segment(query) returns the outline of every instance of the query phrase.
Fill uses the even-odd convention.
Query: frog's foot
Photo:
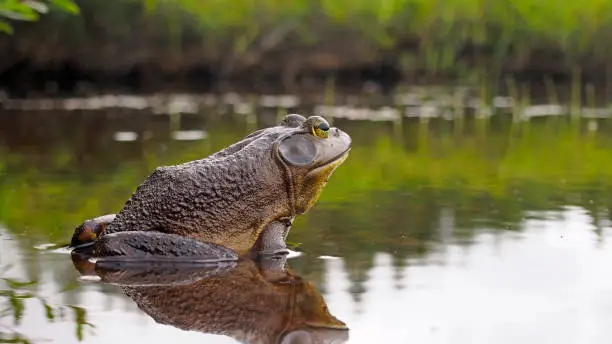
[[[279,219],[281,220],[274,221],[268,224],[261,233],[253,249],[252,255],[265,257],[274,256],[284,256],[290,253],[286,245],[285,239],[291,227],[292,219]]]
[[[74,248],[84,247],[90,245],[105,231],[107,227],[115,218],[117,214],[108,214],[87,220],[76,228],[72,237],[69,247]]]
[[[95,242],[92,253],[96,257],[108,260],[131,260],[136,262],[153,261],[167,261],[173,263],[185,262],[190,263],[201,263],[231,261],[238,260],[238,254],[229,248],[216,244],[203,242],[178,235],[152,231],[127,231],[106,234]]]
[[[258,256],[255,260],[259,269],[260,273],[264,276],[267,281],[274,282],[289,281],[291,277],[287,270],[287,254],[277,254],[275,255],[262,255]]]

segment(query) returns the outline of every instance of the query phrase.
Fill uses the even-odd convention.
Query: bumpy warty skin
[[[332,173],[347,158],[351,142],[350,136],[337,128],[331,128],[321,116],[305,117],[291,113],[277,126],[256,131],[238,142],[206,158],[177,165],[157,168],[136,190],[113,220],[109,216],[95,218],[76,228],[72,240],[72,247],[81,246],[97,255],[137,255],[139,249],[146,255],[174,256],[185,252],[207,256],[205,250],[200,252],[196,244],[176,247],[178,241],[165,234],[174,234],[186,239],[222,245],[240,254],[281,254],[286,247],[284,240],[294,217],[305,212],[314,205]],[[160,234],[150,238],[119,235],[134,231]],[[101,240],[106,234],[117,234],[114,241]],[[92,242],[93,251],[88,248]],[[122,237],[129,241],[121,242]]]
[[[206,158],[178,165],[157,168],[137,189],[108,228],[107,233],[139,230],[178,234],[201,241],[218,243],[244,254],[252,247],[264,226],[274,219],[291,216],[286,178],[282,167],[274,155],[273,144],[279,137],[287,132],[287,127],[278,126],[272,128],[261,130],[250,135],[244,140]]]

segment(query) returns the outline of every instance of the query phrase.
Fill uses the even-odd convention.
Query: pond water
[[[241,107],[212,105],[173,115],[143,107],[89,107],[74,101],[71,110],[61,110],[47,103],[31,109],[0,109],[0,278],[0,341],[18,337],[32,342],[77,343],[179,342],[234,343],[256,332],[273,332],[272,307],[265,304],[256,312],[268,320],[236,314],[231,288],[222,283],[240,283],[245,303],[255,302],[261,290],[281,297],[298,292],[296,319],[324,301],[331,315],[349,327],[348,338],[329,336],[339,343],[543,343],[607,343],[612,335],[611,213],[612,202],[612,122],[606,118],[571,118],[567,116],[545,116],[519,122],[513,114],[497,113],[492,116],[429,116],[394,118],[393,110],[352,112],[352,116],[337,116],[332,122],[353,136],[353,149],[347,161],[336,171],[313,210],[297,219],[288,239],[297,251],[287,262],[295,276],[301,277],[300,291],[289,291],[265,283],[258,287],[237,272],[215,277],[222,287],[205,287],[212,295],[191,294],[190,286],[131,289],[80,276],[68,253],[52,245],[66,245],[76,224],[101,214],[117,212],[135,188],[157,166],[202,158],[242,138],[252,130],[272,124],[287,111],[311,112],[298,106],[286,110],[259,106],[255,114]],[[225,300],[229,306],[204,316],[209,300]],[[245,264],[237,270],[260,282],[262,271]],[[214,322],[225,316],[235,329],[226,333]],[[152,291],[163,291],[168,299],[166,305],[157,305]]]

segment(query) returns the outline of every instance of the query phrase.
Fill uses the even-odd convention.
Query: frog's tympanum
[[[100,277],[102,282],[117,285],[146,313],[157,322],[184,330],[229,336],[242,343],[273,344],[317,344],[346,343],[349,333],[347,326],[330,313],[324,300],[314,285],[294,273],[287,265],[285,256],[265,256],[258,260],[243,259],[225,264],[197,265],[178,267],[172,264],[130,266],[124,261],[101,260],[94,265],[88,261],[96,275]]]
[[[118,256],[143,257],[198,257],[214,244],[225,246],[240,255],[251,253],[269,254],[286,253],[285,239],[295,216],[305,212],[314,205],[331,175],[347,158],[351,142],[349,135],[337,128],[333,128],[320,116],[305,117],[291,113],[279,125],[253,132],[242,140],[206,158],[173,166],[159,167],[139,186],[117,215],[107,215],[85,222],[75,230],[71,246],[83,246],[93,243],[92,254],[99,257]]]

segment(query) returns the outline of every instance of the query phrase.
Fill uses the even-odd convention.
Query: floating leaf
[[[298,247],[302,245],[302,243],[293,242],[287,241],[286,244],[290,249],[294,250],[298,248]]]

